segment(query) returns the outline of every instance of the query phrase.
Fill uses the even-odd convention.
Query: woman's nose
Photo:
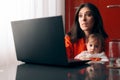
[[[86,21],[86,16],[84,14],[83,19],[83,21]]]

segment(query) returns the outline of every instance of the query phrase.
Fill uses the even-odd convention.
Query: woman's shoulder
[[[66,39],[70,40],[70,36],[66,34],[65,36],[65,40]]]
[[[65,37],[65,41],[71,42],[70,36],[66,34]],[[80,42],[84,42],[84,38],[80,38],[75,42],[73,43]]]
[[[70,41],[70,36],[69,36],[66,34],[64,38],[65,40],[65,45],[66,47],[71,46],[72,46],[71,39]]]
[[[64,38],[65,39],[65,43],[71,43],[70,36],[69,36],[66,34]]]

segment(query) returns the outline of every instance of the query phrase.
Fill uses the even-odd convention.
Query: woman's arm
[[[73,59],[74,54],[73,53],[73,48],[72,44],[70,40],[70,38],[67,34],[65,37],[65,43],[66,51],[68,59]]]

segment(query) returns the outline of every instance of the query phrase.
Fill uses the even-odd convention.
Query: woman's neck
[[[89,36],[91,32],[86,31],[84,32],[85,34],[85,38],[89,38],[87,37]]]

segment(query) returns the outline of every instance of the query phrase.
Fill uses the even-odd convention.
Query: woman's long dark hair
[[[83,32],[82,29],[80,27],[78,19],[79,18],[78,15],[80,10],[84,7],[88,7],[91,11],[94,18],[95,23],[94,24],[93,29],[92,27],[92,32],[90,33],[99,33],[100,34],[105,38],[109,37],[108,36],[104,29],[102,18],[98,9],[96,6],[90,3],[84,3],[80,5],[77,10],[75,14],[75,17],[74,24],[71,29],[68,33],[68,34],[70,37],[72,43],[74,43],[74,42],[78,40],[76,39],[82,38],[86,37],[85,36],[84,30]]]

